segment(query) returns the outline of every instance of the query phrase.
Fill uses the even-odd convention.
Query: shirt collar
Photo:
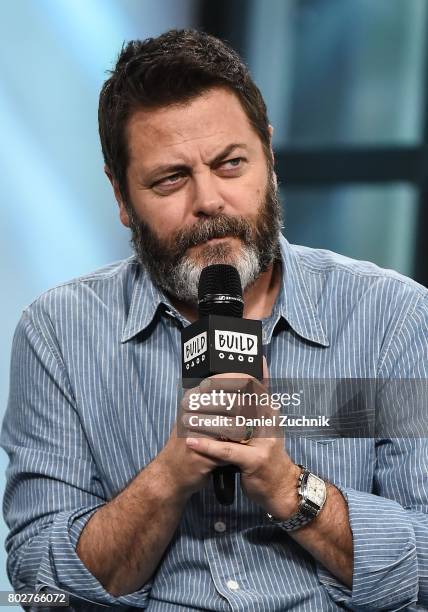
[[[167,314],[176,318],[185,326],[189,322],[178,312],[164,293],[153,284],[148,273],[138,264],[134,267],[135,273],[130,275],[128,287],[128,295],[131,295],[131,301],[126,323],[121,340],[122,343],[126,342],[139,333],[145,330],[152,322],[158,311],[163,311]]]
[[[302,271],[302,264],[298,254],[281,234],[280,239],[280,248],[282,267],[281,289],[274,308],[274,312],[278,318],[282,316],[296,333],[303,338],[325,347],[329,346],[329,341],[320,319],[318,313]]]
[[[280,239],[280,250],[282,266],[281,288],[272,314],[277,320],[282,316],[294,331],[303,338],[326,347],[329,343],[313,302],[301,270],[301,265],[298,255],[285,238],[281,234]],[[145,329],[150,325],[159,309],[176,318],[185,326],[189,323],[175,308],[163,292],[154,285],[147,272],[138,265],[132,268],[137,271],[130,276],[129,289],[131,296],[130,308],[121,341],[126,342]]]

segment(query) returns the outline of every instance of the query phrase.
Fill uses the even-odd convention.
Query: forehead
[[[134,112],[129,119],[126,131],[130,164],[137,160],[150,163],[165,155],[190,155],[196,151],[203,155],[215,154],[219,148],[233,142],[242,142],[255,149],[261,148],[260,138],[250,123],[238,97],[226,88],[213,88],[186,103],[167,106],[152,110],[141,109]]]

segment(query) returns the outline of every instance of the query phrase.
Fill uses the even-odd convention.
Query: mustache
[[[171,244],[172,248],[175,253],[183,253],[189,248],[202,244],[211,239],[228,237],[228,236],[240,238],[247,244],[253,241],[253,229],[251,223],[243,217],[230,217],[226,215],[218,215],[218,216],[199,222],[188,228],[179,231],[175,234]]]

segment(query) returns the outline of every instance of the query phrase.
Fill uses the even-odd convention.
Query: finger
[[[185,435],[207,435],[217,439],[229,440],[237,442],[246,438],[248,428],[244,424],[238,425],[233,417],[223,417],[217,414],[187,414],[182,415],[182,421],[183,425],[186,429]]]
[[[216,374],[203,380],[199,386],[200,392],[209,392],[212,390],[222,390],[226,392],[245,389],[248,384],[253,380],[253,377],[247,374],[232,372]]]
[[[186,392],[181,402],[181,407],[184,412],[189,412],[196,411],[200,413],[207,414],[215,413],[217,414],[230,415],[234,413],[240,413],[247,408],[248,401],[253,401],[254,397],[261,393],[266,393],[266,388],[256,379],[248,375],[244,375],[240,378],[236,379],[228,378],[236,374],[224,374],[208,378],[201,382],[200,386],[193,389],[191,393]]]
[[[253,462],[251,454],[254,450],[250,445],[243,445],[232,442],[217,441],[209,438],[194,438],[190,437],[186,439],[186,445],[195,451],[216,460],[221,461],[238,466],[243,470],[248,470]]]
[[[230,392],[225,392],[222,390],[210,390],[212,391],[200,393],[196,392],[189,395],[182,400],[180,404],[181,409],[184,413],[195,414],[193,413],[208,414],[231,415],[239,409],[242,403],[240,399],[241,395],[239,391]]]
[[[205,383],[210,380],[210,388],[218,390],[222,389],[226,392],[231,392],[236,391],[258,393],[263,393],[267,391],[265,380],[261,381],[254,377],[247,374],[227,373],[216,375],[204,380]],[[268,376],[267,367],[266,363],[266,372]]]

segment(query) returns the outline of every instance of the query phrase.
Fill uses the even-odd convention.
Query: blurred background
[[[2,4],[0,26],[0,175],[2,204],[0,208],[0,270],[3,295],[0,307],[2,350],[0,354],[0,419],[7,403],[9,358],[13,332],[23,308],[49,287],[131,254],[126,230],[119,223],[115,201],[105,177],[97,130],[97,107],[99,91],[125,40],[158,35],[169,28],[197,27],[226,39],[244,56],[267,102],[270,120],[275,129],[274,145],[285,213],[285,234],[291,242],[330,249],[352,257],[374,261],[380,266],[394,268],[428,286],[428,259],[424,241],[428,230],[428,106],[426,96],[428,2],[424,0],[161,0],[16,0]],[[0,591],[10,588],[5,569],[6,557],[3,544],[8,527],[0,520]],[[7,456],[0,450],[0,490],[3,494]]]

